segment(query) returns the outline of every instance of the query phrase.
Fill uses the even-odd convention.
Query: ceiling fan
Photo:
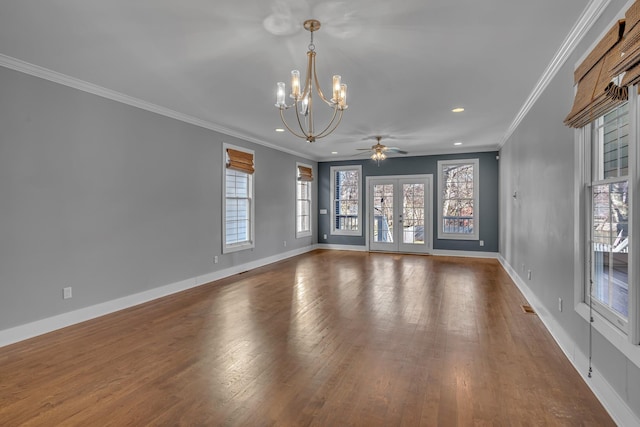
[[[394,153],[403,154],[408,154],[408,152],[401,150],[396,147],[388,147],[381,143],[382,136],[374,136],[377,142],[377,143],[369,148],[361,148],[356,150],[361,151],[372,151],[371,159],[375,161],[379,164],[380,161],[386,159],[386,153],[390,152]]]

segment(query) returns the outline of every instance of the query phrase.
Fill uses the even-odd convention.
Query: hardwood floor
[[[0,426],[32,425],[125,426],[151,425],[246,426],[540,426],[613,425],[612,421],[535,315],[524,313],[520,305],[527,303],[497,261],[457,258],[333,251],[316,251],[0,349]]]

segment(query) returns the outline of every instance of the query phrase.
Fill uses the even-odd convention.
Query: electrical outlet
[[[63,299],[68,299],[72,298],[72,287],[67,287],[63,288]]]
[[[558,309],[561,313],[563,309],[562,302],[563,304],[562,298],[559,298],[558,301]]]
[[[483,247],[484,245],[484,240],[480,240],[479,242],[479,246]]]
[[[529,281],[530,279],[531,281],[532,275],[532,271],[530,270],[528,270],[527,276]]]
[[[324,240],[328,239],[327,238],[327,234],[324,234],[323,237]]]
[[[218,262],[218,256],[214,256],[214,264],[217,264]]]
[[[287,245],[287,241],[284,241],[283,244],[285,248]]]

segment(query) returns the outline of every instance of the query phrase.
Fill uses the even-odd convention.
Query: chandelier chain
[[[311,51],[315,51],[315,45],[313,40],[314,36],[314,31],[310,31],[310,42],[308,46],[308,49]]]

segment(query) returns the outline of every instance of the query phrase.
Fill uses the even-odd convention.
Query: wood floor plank
[[[527,303],[496,260],[318,250],[0,349],[0,425],[138,426],[143,425],[297,426],[532,426],[613,425],[612,421],[536,316],[524,313],[520,306]]]

